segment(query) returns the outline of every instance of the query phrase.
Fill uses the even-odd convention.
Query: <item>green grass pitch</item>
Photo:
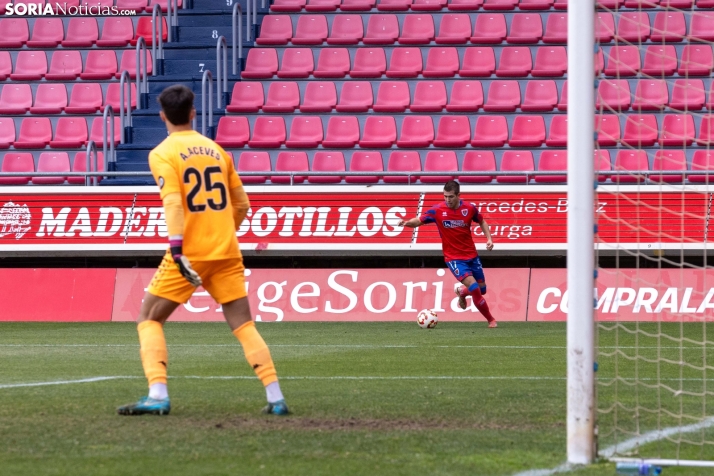
[[[286,323],[257,325],[271,349],[292,415],[283,419],[259,414],[265,398],[264,390],[243,358],[242,350],[225,325],[168,323],[165,328],[169,351],[169,388],[173,408],[170,417],[119,417],[114,408],[146,394],[134,324],[86,324],[0,323],[0,475],[220,475],[224,474],[289,475],[467,475],[506,475],[529,469],[552,468],[565,461],[565,323],[504,323],[497,329],[486,329],[486,323],[441,323],[434,330],[422,330],[414,323]],[[102,381],[40,386],[21,386],[17,384],[83,379],[98,377],[122,377]],[[573,472],[579,475],[614,474],[613,464],[603,463]],[[714,459],[714,449],[705,445],[681,456]],[[666,469],[667,474],[709,474],[711,470]],[[601,362],[600,374],[613,374],[614,357]],[[640,403],[650,406],[652,395],[642,391]],[[620,399],[627,402],[631,396],[621,389]],[[620,344],[633,337],[623,331]],[[604,402],[614,396],[601,393]]]

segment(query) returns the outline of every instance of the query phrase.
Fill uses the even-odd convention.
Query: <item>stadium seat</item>
[[[549,147],[563,147],[567,146],[567,115],[553,115],[551,120],[547,138],[546,139],[546,145]]]
[[[336,148],[351,148],[356,146],[360,138],[360,127],[356,116],[343,116],[333,116],[329,118],[326,134],[322,144],[323,147]]]
[[[122,47],[127,45],[134,37],[134,28],[130,17],[106,17],[103,25],[100,39],[96,41],[96,45],[102,47]]]
[[[411,14],[405,16],[402,25],[401,33],[398,39],[399,44],[416,45],[421,45],[428,44],[434,40],[435,33],[435,29],[432,15],[428,14]]]
[[[319,45],[326,41],[328,34],[328,30],[327,21],[324,15],[310,15],[303,14],[299,15],[295,33],[292,38],[293,45]]]
[[[64,109],[67,114],[92,114],[97,112],[101,107],[103,103],[103,93],[100,83],[87,83],[79,82],[74,84],[72,90],[68,106]]]
[[[701,79],[678,79],[674,81],[671,100],[668,105],[671,109],[686,111],[698,111],[702,109],[706,103],[704,83]]]
[[[104,143],[104,126],[102,117],[95,117],[92,121],[89,137],[89,140],[94,141],[100,149]],[[122,132],[121,121],[117,114],[114,119],[114,123],[113,127],[114,131],[114,136],[113,140],[115,145],[120,143]],[[107,131],[106,131],[108,140],[111,140],[111,123],[109,118],[106,122]]]
[[[83,172],[87,171],[86,152],[76,152],[72,164],[72,172]],[[97,171],[101,171],[105,170],[103,152],[97,152]],[[86,182],[84,177],[68,177],[67,179],[68,183],[76,185],[82,185]],[[102,177],[97,177],[97,183],[101,182]],[[90,169],[94,167],[94,163],[90,163]]]
[[[518,6],[520,10],[546,10],[550,9],[553,4],[553,0],[520,0]]]
[[[358,48],[355,54],[353,69],[350,72],[350,76],[354,78],[377,78],[383,75],[386,70],[386,58],[384,49],[380,48]]]
[[[340,7],[340,11],[368,11],[374,8],[377,0],[342,0]]]
[[[172,0],[149,0],[149,4],[145,8],[145,12],[151,12],[153,9],[155,4],[158,4],[163,12],[166,13],[168,10],[168,1]],[[182,0],[176,0],[176,5],[178,9],[182,9]],[[172,5],[174,5],[173,3],[172,1]],[[107,0],[110,1],[112,0]]]
[[[300,112],[318,112],[329,113],[336,107],[337,99],[335,84],[331,82],[311,82],[306,85],[303,100],[300,106]]]
[[[136,71],[137,67],[136,62],[136,55],[134,50],[130,49],[126,50],[123,50],[119,67],[115,76],[119,80],[122,71],[128,71],[130,78],[134,79],[136,76]],[[147,74],[150,76],[153,70],[153,62],[151,50],[147,50],[146,63]],[[140,54],[140,64],[143,64],[144,60],[143,54]]]
[[[563,76],[567,71],[567,54],[565,46],[548,46],[546,47],[541,47],[537,49],[534,68],[531,72],[532,76],[559,77]]]
[[[710,76],[714,67],[714,58],[712,54],[712,47],[708,44],[693,44],[683,46],[680,64],[678,71],[679,76]]]
[[[646,151],[642,150],[621,150],[617,153],[614,170],[632,172],[649,170],[649,162]],[[613,182],[628,183],[637,183],[645,179],[645,176],[632,173],[627,175],[613,175],[611,178]]]
[[[464,44],[468,42],[471,36],[472,29],[469,14],[444,14],[441,19],[439,29],[439,34],[435,40],[437,44]]]
[[[244,172],[270,172],[272,168],[269,154],[266,152],[259,152],[247,151],[241,153],[238,159],[236,169],[239,174],[240,174],[241,180],[244,184],[261,184],[266,182],[268,178],[268,175],[254,176],[244,175]]]
[[[431,48],[428,52],[426,66],[422,73],[424,77],[452,77],[456,75],[459,70],[459,56],[456,47],[444,47],[442,48]]]
[[[50,64],[49,71],[45,75],[45,79],[52,81],[59,80],[75,80],[82,72],[83,67],[81,53],[74,50],[62,50],[58,49],[53,52]]]
[[[50,148],[78,148],[83,146],[87,141],[88,135],[88,131],[86,119],[82,117],[60,117],[57,121],[55,129],[54,139],[49,142]]]
[[[411,115],[403,117],[399,138],[396,146],[406,148],[419,148],[428,147],[434,139],[434,126],[431,116],[426,116]]]
[[[596,118],[595,130],[597,137],[597,141],[600,146],[615,146],[620,140],[621,132],[619,118],[618,116],[606,114],[607,115],[597,115]]]
[[[689,38],[693,40],[702,41],[714,41],[714,12],[698,12],[694,11],[690,18]]]
[[[542,40],[545,43],[567,43],[567,21],[568,17],[566,12],[563,14],[553,14],[549,15],[546,21],[545,31]]]
[[[250,135],[250,129],[247,117],[222,116],[218,122],[215,137],[216,142],[223,147],[228,148],[240,148],[245,146],[248,142]]]
[[[258,116],[253,125],[252,137],[248,142],[249,147],[260,148],[275,148],[279,147],[285,142],[286,134],[285,123],[283,117],[277,116]]]
[[[373,94],[370,82],[357,81],[343,82],[339,102],[336,107],[337,112],[366,112],[372,107],[373,101]]]
[[[635,76],[641,68],[641,63],[639,49],[635,46],[613,46],[610,50],[607,56],[607,64],[604,70],[605,74],[609,76]]]
[[[538,166],[538,171],[541,172],[567,171],[567,151],[543,151],[540,156]],[[567,181],[567,174],[562,175],[538,175],[534,178],[536,183],[563,183]]]
[[[421,49],[417,47],[411,47],[407,48],[393,48],[388,70],[386,72],[386,76],[390,78],[415,78],[422,72],[422,58]]]
[[[655,153],[652,170],[655,171],[665,171],[680,170],[683,172],[687,170],[687,162],[686,155],[684,150],[657,150]],[[650,179],[663,182],[672,183],[681,183],[684,179],[684,174],[679,175],[671,174],[654,174],[650,174]]]
[[[0,21],[0,48],[20,48],[29,40],[29,29],[27,20],[24,18],[2,18]]]
[[[147,0],[116,0],[115,3],[116,6],[123,9],[133,9],[137,10],[137,13],[142,10],[146,8],[147,4]]]
[[[519,115],[515,117],[512,128],[511,136],[508,142],[509,146],[514,147],[540,147],[545,141],[546,135],[545,128],[545,124],[542,116]]]
[[[139,37],[143,37],[147,46],[151,46],[153,41],[152,34],[152,25],[153,21],[152,17],[146,16],[140,16],[136,26],[135,36],[130,40],[130,45],[135,46]],[[168,37],[168,30],[166,18],[162,18],[161,25],[161,40],[165,43]]]
[[[12,60],[9,51],[0,51],[0,81],[6,80],[12,72]]]
[[[695,0],[660,0],[660,5],[663,7],[680,8],[684,9],[693,7]],[[705,0],[703,1],[709,1]]]
[[[264,112],[271,113],[292,113],[299,107],[300,101],[300,92],[297,83],[293,82],[281,82],[278,81],[270,83],[265,103],[262,108]]]
[[[616,37],[619,41],[624,41],[634,43],[644,42],[648,39],[651,32],[651,28],[649,16],[646,12],[638,11],[633,12],[624,12],[620,13],[618,23]]]
[[[699,145],[705,146],[709,146],[714,145],[714,116],[710,115],[704,115],[701,120],[700,127],[700,131],[698,136],[696,140]]]
[[[432,144],[437,147],[464,147],[470,142],[471,136],[471,127],[467,116],[449,115],[451,116],[442,116],[439,120],[436,137]]]
[[[390,148],[396,141],[397,135],[395,118],[389,116],[368,116],[365,121],[362,137],[359,141],[359,146],[363,148]]]
[[[31,39],[26,42],[26,46],[33,48],[56,48],[64,38],[64,25],[61,18],[54,17],[48,18],[39,17],[35,19]]]
[[[384,170],[383,158],[380,152],[376,151],[354,151],[351,157],[349,168],[350,172],[383,172]],[[344,180],[348,183],[356,183],[360,184],[369,183],[378,183],[381,177],[377,176],[363,175],[365,176],[346,176]]]
[[[60,114],[67,105],[68,98],[65,84],[47,83],[42,83],[38,85],[35,94],[34,105],[28,110],[33,114]]]
[[[447,4],[447,0],[413,0],[411,7],[412,11],[438,11],[442,9]]]
[[[484,10],[515,10],[519,0],[484,0],[483,7]]]
[[[346,171],[345,161],[343,153],[334,151],[324,152],[316,152],[313,157],[312,172],[342,172]],[[308,176],[308,183],[340,183],[344,177],[342,175],[330,176],[311,176]]]
[[[462,172],[496,172],[496,163],[493,151],[469,151],[464,154],[464,157],[462,167]],[[493,176],[464,175],[458,177],[458,181],[462,183],[491,183],[493,179]]]
[[[412,4],[412,0],[379,0],[376,6],[379,11],[407,11]]]
[[[505,116],[497,116],[479,115],[476,120],[473,137],[470,144],[475,147],[502,147],[508,139],[508,125]]]
[[[340,0],[308,0],[304,10],[311,12],[332,12],[336,11],[340,4]]]
[[[111,105],[115,113],[120,110],[121,101],[120,90],[120,83],[116,82],[113,82],[108,84],[103,105],[101,109],[102,113],[107,105]],[[126,96],[125,97],[124,102],[126,108],[136,109],[137,105],[137,96],[135,83],[130,83],[131,95],[131,102],[130,105]]]
[[[554,9],[559,10],[567,10],[568,0],[555,0],[553,7]]]
[[[117,60],[115,52],[112,50],[89,50],[86,59],[84,71],[80,74],[80,78],[84,80],[102,80],[111,79],[117,73]]]
[[[33,117],[31,118],[26,118],[22,120],[18,139],[15,141],[14,146],[17,149],[37,149],[46,147],[52,139],[52,126],[49,118],[45,117]]]
[[[379,86],[376,100],[373,106],[374,112],[404,112],[409,108],[410,102],[410,92],[408,83],[404,81],[383,81]]]
[[[644,74],[656,76],[668,76],[673,74],[677,69],[677,61],[676,50],[673,45],[660,46],[648,46],[645,54],[644,65],[642,71]]]
[[[368,16],[367,29],[363,39],[363,43],[369,45],[390,45],[396,42],[399,35],[399,23],[396,15],[392,14],[378,14]]]
[[[0,117],[0,149],[6,149],[10,147],[15,141],[16,137],[16,131],[14,121],[12,118],[4,117]]]
[[[667,83],[665,79],[645,80],[643,79],[638,82],[632,107],[636,111],[641,111],[662,110],[667,104],[669,99],[669,95]]]
[[[96,18],[90,17],[72,17],[69,21],[65,38],[61,42],[62,48],[92,47],[97,42],[99,35],[97,22]],[[104,24],[105,30],[109,22],[107,17]],[[125,20],[130,20],[130,18],[125,18]]]
[[[477,112],[483,104],[483,90],[480,81],[466,80],[453,82],[452,86],[450,99],[445,109],[450,112]]]
[[[293,32],[291,17],[288,15],[268,15],[263,18],[260,30],[260,35],[254,42],[259,45],[287,45],[292,38]]]
[[[686,24],[683,12],[665,11],[656,14],[650,37],[650,41],[659,43],[666,42],[681,42],[686,36]]]
[[[651,114],[637,114],[627,116],[625,122],[625,127],[622,140],[623,144],[631,146],[645,147],[654,145],[658,137],[658,128],[656,116]]]
[[[364,33],[362,19],[361,15],[350,14],[334,15],[330,36],[326,39],[329,45],[356,45],[362,40]]]
[[[492,47],[470,47],[465,49],[462,68],[459,71],[459,75],[463,77],[489,77],[495,72],[496,64],[494,51]]]
[[[631,97],[631,93],[629,84],[627,80],[610,79],[600,81],[598,87],[596,102],[596,109],[602,109],[618,111],[625,111],[630,108]]]
[[[609,150],[604,150],[596,149],[594,152],[594,164],[598,171],[602,172],[611,171],[612,169],[612,163]],[[611,175],[602,173],[598,175],[598,182],[605,182]]]
[[[517,81],[497,80],[491,82],[488,93],[487,99],[483,109],[488,112],[514,112],[520,106],[521,98],[519,84]]]
[[[530,48],[526,47],[504,47],[501,51],[498,67],[496,71],[496,76],[501,77],[518,77],[527,76],[531,70],[533,65]]]
[[[39,50],[37,51],[20,51],[15,60],[15,65],[14,72],[10,75],[10,79],[14,81],[31,81],[40,80],[46,74],[48,70],[46,52]]]
[[[558,93],[555,81],[551,80],[535,80],[527,83],[523,101],[521,104],[521,110],[528,112],[546,112],[551,111],[557,107],[558,99]]]
[[[278,61],[277,50],[270,48],[253,48],[248,51],[244,72],[243,70],[240,77],[250,79],[265,79],[273,77],[277,73],[278,67]]]
[[[25,114],[32,105],[33,97],[31,88],[29,84],[4,84],[0,93],[0,114]]]
[[[270,10],[274,12],[289,13],[295,13],[299,12],[304,8],[306,4],[306,0],[274,0],[270,6]]]
[[[350,57],[347,48],[322,48],[319,54],[317,67],[312,74],[317,78],[343,78],[350,72]]]
[[[234,84],[233,90],[231,96],[231,101],[226,108],[228,112],[258,112],[262,107],[264,103],[264,93],[262,84],[258,82],[246,81],[239,81]]]
[[[502,42],[506,39],[507,33],[507,28],[504,14],[481,14],[476,16],[473,32],[470,41],[476,44],[497,44]]]
[[[424,166],[424,172],[458,172],[458,163],[455,151],[429,151],[426,155]],[[455,175],[440,175],[438,176],[421,176],[420,178],[422,183],[432,183],[443,184],[448,181],[455,179]]]
[[[35,170],[33,154],[29,153],[6,153],[3,159],[0,171],[9,173],[14,172],[34,172]],[[17,177],[0,176],[0,185],[24,185],[29,183],[31,177]]]
[[[290,48],[284,50],[280,68],[277,73],[278,78],[306,78],[310,76],[314,68],[313,50],[310,48]]]
[[[506,41],[511,44],[523,44],[538,43],[543,34],[543,28],[540,14],[535,13],[516,13],[511,18],[510,29]]]
[[[323,127],[320,117],[316,116],[304,116],[300,115],[292,118],[289,137],[285,142],[285,146],[293,148],[315,148],[323,141]]]
[[[605,61],[604,58],[604,54],[602,48],[598,47],[598,50],[595,57],[594,64],[595,76],[599,75],[603,72],[604,68]]]
[[[416,151],[395,151],[390,154],[388,161],[387,168],[387,172],[420,172],[422,171],[420,154]],[[404,176],[384,176],[384,183],[414,183],[420,178],[418,174],[410,177]]]
[[[695,134],[695,128],[693,116],[686,114],[668,114],[664,116],[662,124],[662,130],[659,139],[659,143],[663,146],[689,146],[694,142]]]
[[[68,152],[44,152],[39,155],[37,170],[37,172],[55,172],[59,173],[70,172],[70,162]],[[37,176],[32,178],[32,183],[39,185],[62,184],[66,181],[67,177],[65,176],[45,176],[43,177]]]
[[[531,151],[505,151],[501,157],[500,172],[513,171],[531,172],[535,171],[533,155]],[[498,183],[528,183],[531,179],[526,175],[499,175],[496,179]]]
[[[482,6],[483,0],[450,0],[447,5],[447,9],[453,11],[476,10]]]
[[[418,81],[415,86],[414,98],[409,108],[413,112],[441,112],[447,104],[447,96],[445,84],[441,81]]]
[[[710,171],[714,172],[714,152],[707,150],[698,150],[693,153],[692,160],[691,171]],[[705,175],[690,175],[688,178],[690,182],[701,183],[709,183],[712,179],[709,174]]]
[[[277,157],[275,170],[278,172],[309,172],[309,167],[307,153],[303,152],[280,152]],[[272,183],[283,184],[290,184],[292,179],[288,176],[274,176],[270,178]],[[293,176],[292,183],[298,184],[302,183],[306,180],[307,176],[299,176]]]
[[[559,111],[567,111],[568,95],[568,84],[567,80],[563,82],[563,85],[561,90],[560,97],[557,107]]]
[[[596,12],[595,29],[595,38],[600,43],[609,43],[615,38],[615,26],[613,14],[609,12]]]

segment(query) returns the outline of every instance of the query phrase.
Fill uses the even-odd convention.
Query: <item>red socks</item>
[[[480,290],[478,283],[474,282],[468,289],[469,292],[472,297],[475,306],[487,320],[489,323],[495,320],[495,319],[491,314],[487,303],[483,297]]]

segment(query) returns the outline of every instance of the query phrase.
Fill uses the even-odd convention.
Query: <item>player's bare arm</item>
[[[415,217],[409,220],[400,220],[398,224],[398,226],[400,226],[412,228],[416,228],[423,225],[424,224],[420,219],[419,217]]]
[[[480,224],[480,226],[487,240],[486,246],[487,250],[491,251],[492,250],[494,246],[489,227],[485,219],[483,219]]]

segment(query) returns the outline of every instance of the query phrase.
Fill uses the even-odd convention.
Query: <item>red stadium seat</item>
[[[0,81],[6,80],[12,72],[12,60],[9,51],[0,51]]]
[[[654,145],[658,137],[658,127],[655,115],[647,114],[635,114],[626,117],[624,133],[622,140],[623,144],[642,147],[650,146]]]
[[[407,110],[410,104],[410,92],[408,83],[404,81],[385,81],[380,83],[376,100],[373,106],[373,110],[377,112],[403,112]]]
[[[568,0],[555,0],[553,7],[554,9],[559,10],[567,10]]]
[[[36,149],[46,147],[52,139],[52,126],[49,118],[45,117],[33,117],[31,118],[26,118],[22,120],[18,139],[15,141],[14,146],[17,149]]]
[[[493,151],[469,151],[464,154],[464,158],[462,166],[462,172],[496,172],[496,163]],[[493,179],[493,176],[464,175],[458,177],[458,181],[462,183],[491,183]]]
[[[416,83],[414,98],[410,106],[410,111],[415,112],[441,112],[447,104],[447,96],[445,84],[441,81],[420,81]]]
[[[447,4],[447,0],[414,0],[410,8],[414,11],[438,11],[442,9]]]
[[[465,50],[462,68],[459,71],[459,75],[463,77],[486,77],[490,76],[494,73],[496,68],[494,51],[492,47],[470,47]]]
[[[598,42],[603,43],[608,43],[612,41],[615,36],[615,26],[613,14],[609,12],[596,12],[595,29],[595,36]]]
[[[637,9],[642,8],[655,8],[659,4],[660,0],[625,0],[625,7]]]
[[[446,110],[450,112],[477,112],[483,104],[483,91],[480,81],[475,81],[465,80],[452,83],[451,95],[449,102],[446,106]]]
[[[331,82],[311,82],[306,85],[303,101],[300,106],[300,112],[318,112],[329,113],[336,107],[337,99],[335,84]]]
[[[353,69],[350,72],[350,76],[354,78],[377,78],[383,75],[386,70],[386,57],[383,48],[358,48],[355,54]]]
[[[664,116],[662,124],[662,131],[659,140],[660,145],[665,146],[679,146],[690,145],[694,142],[695,134],[695,128],[693,116],[686,114],[669,114]]]
[[[374,8],[377,0],[343,0],[339,8],[343,11],[368,11]]]
[[[519,84],[517,81],[496,80],[491,82],[489,89],[487,100],[484,106],[484,110],[490,112],[514,112],[520,105],[521,100]]]
[[[595,57],[594,64],[595,75],[599,75],[603,72],[604,68],[604,54],[602,48],[598,47],[598,50]]]
[[[501,54],[498,67],[496,71],[496,76],[501,77],[518,77],[527,76],[531,70],[533,65],[530,48],[526,47],[506,47],[501,50]]]
[[[551,80],[544,80],[540,81],[529,81],[526,87],[523,101],[521,105],[522,110],[528,112],[546,112],[551,111],[557,107],[558,99],[558,93],[555,81]]]
[[[107,105],[111,105],[115,113],[120,110],[121,101],[120,90],[120,84],[116,82],[113,82],[108,84],[103,105],[101,109],[102,113]],[[131,92],[131,102],[130,105],[126,96],[124,99],[125,108],[129,108],[136,109],[137,105],[137,99],[136,86],[133,82],[130,86]]]
[[[629,84],[627,80],[610,79],[601,81],[599,83],[596,102],[596,109],[602,109],[618,111],[625,111],[630,108],[631,97],[631,93]]]
[[[476,17],[473,33],[470,40],[473,43],[497,44],[502,42],[506,39],[507,33],[507,28],[504,14],[481,14]]]
[[[152,34],[152,25],[153,21],[152,17],[146,16],[141,16],[137,22],[135,35],[130,42],[131,46],[135,46],[139,37],[143,37],[147,46],[151,46],[153,41]],[[161,38],[163,42],[166,42],[168,37],[168,30],[166,18],[162,18],[161,27]]]
[[[448,10],[457,11],[472,10],[476,10],[482,6],[483,0],[451,0],[447,5]]]
[[[333,116],[329,118],[325,139],[321,142],[323,147],[343,148],[351,148],[356,146],[360,138],[360,129],[357,117],[353,116]]]
[[[422,172],[420,154],[416,151],[396,151],[391,153],[388,160],[387,171],[390,172]],[[406,176],[384,176],[384,183],[414,183],[420,178],[418,174],[410,177]]]
[[[34,172],[35,170],[33,154],[29,153],[6,153],[3,159],[0,171],[9,173],[14,172]],[[31,177],[4,177],[0,176],[0,185],[23,185],[29,183]]]
[[[652,171],[663,171],[680,170],[683,172],[687,170],[687,163],[685,151],[681,150],[659,150],[655,153]],[[649,176],[653,180],[670,183],[681,183],[685,177],[684,174],[679,175],[671,174],[654,174],[654,173]]]
[[[677,59],[675,47],[672,45],[658,46],[647,46],[642,73],[655,76],[672,75],[677,69]]]
[[[638,82],[634,100],[632,106],[634,110],[638,111],[661,110],[667,105],[669,98],[668,88],[666,80],[641,80]]]
[[[114,77],[117,71],[117,60],[115,52],[111,50],[89,50],[86,59],[84,71],[80,74],[80,78],[84,80],[105,80]]]
[[[610,51],[607,57],[607,65],[604,71],[607,76],[634,76],[639,72],[641,65],[639,49],[635,46],[613,46]]]
[[[403,118],[400,135],[397,141],[397,146],[406,148],[423,147],[428,147],[434,139],[434,126],[431,116],[426,116],[410,115]]]
[[[683,40],[686,36],[686,24],[683,12],[665,11],[656,14],[650,37],[651,41],[659,43],[664,42],[678,42]]]
[[[149,12],[153,11],[154,5],[157,3],[165,14],[168,10],[168,4],[167,6],[169,0],[150,0],[148,5],[146,7],[144,11]],[[177,0],[176,4],[179,10],[182,8],[182,0]],[[111,2],[111,0],[103,0],[106,1]],[[172,5],[174,5],[173,3],[172,1]]]
[[[562,14],[553,14],[549,15],[546,21],[545,32],[542,39],[543,43],[567,43],[567,21],[568,17],[566,12]]]
[[[101,107],[103,103],[103,93],[100,83],[85,83],[74,83],[68,106],[64,109],[67,114],[92,114],[98,111]]]
[[[519,0],[484,0],[483,6],[484,10],[515,10]]]
[[[369,16],[366,33],[363,39],[363,43],[370,45],[389,45],[395,42],[399,36],[399,23],[395,14],[378,14]]]
[[[693,153],[691,171],[714,171],[714,152],[702,150],[698,150]],[[688,177],[690,182],[701,183],[707,183],[713,180],[708,173],[707,175],[692,175]]]
[[[384,170],[383,159],[381,153],[377,151],[357,151],[352,154],[349,168],[350,172],[383,172]],[[381,177],[374,175],[375,176],[366,175],[364,176],[346,176],[344,180],[348,183],[378,183]]]
[[[543,34],[543,27],[540,14],[536,13],[517,13],[512,16],[509,33],[506,39],[508,43],[515,44],[523,44],[538,43]]]
[[[307,153],[303,152],[279,152],[276,163],[276,172],[308,172],[309,168]],[[290,184],[292,179],[288,176],[274,176],[270,179],[272,183],[285,184]],[[307,177],[305,176],[293,176],[292,182],[297,184],[304,183]]]
[[[270,6],[270,10],[274,12],[289,13],[295,13],[299,12],[304,8],[306,4],[306,0],[274,0]]]
[[[531,72],[532,76],[562,77],[567,71],[567,55],[565,46],[549,46],[538,48],[536,55],[534,68]]]
[[[617,154],[615,164],[615,171],[625,171],[630,172],[645,171],[649,170],[649,162],[646,151],[640,150],[620,150]],[[613,175],[611,178],[613,182],[628,183],[636,183],[644,180],[644,176],[632,173],[627,175]]]
[[[26,46],[33,48],[56,48],[64,38],[64,25],[61,18],[52,17],[48,18],[41,17],[36,19],[33,27],[31,39],[26,42]]]
[[[270,48],[253,48],[248,51],[246,62],[245,70],[241,72],[241,77],[251,79],[265,79],[273,77],[277,73],[278,67],[278,61],[277,50]]]
[[[540,147],[545,141],[546,136],[545,129],[545,124],[542,116],[519,115],[515,117],[512,129],[511,137],[508,142],[509,146],[514,147]]]
[[[237,148],[244,147],[248,142],[250,135],[250,129],[247,117],[222,116],[218,122],[215,138],[216,142],[223,147]]]
[[[14,72],[10,75],[10,79],[14,81],[29,81],[40,80],[46,74],[48,70],[46,53],[43,51],[20,51],[15,60],[15,67]]]
[[[39,155],[37,171],[40,172],[54,172],[61,173],[70,172],[70,162],[68,154],[65,152],[44,152]],[[67,178],[66,176],[45,176],[43,177],[37,176],[32,178],[32,183],[38,185],[63,184]]]
[[[610,154],[609,150],[594,150],[594,163],[597,170],[603,172],[612,170],[612,166]],[[606,174],[601,174],[597,176],[599,182],[605,182],[610,175]]]
[[[543,151],[540,156],[538,166],[538,171],[541,172],[567,171],[567,151]],[[563,183],[567,181],[567,174],[562,175],[540,175],[535,177],[535,182],[540,183]]]
[[[263,18],[260,30],[260,36],[254,41],[259,45],[287,45],[292,38],[293,32],[291,17],[288,15],[268,15]]]
[[[684,46],[682,52],[680,66],[677,73],[681,76],[710,76],[714,67],[714,58],[712,54],[712,48],[710,44],[703,45],[693,44]]]
[[[397,48],[393,49],[390,61],[389,68],[386,72],[386,76],[390,78],[415,78],[422,72],[422,60],[421,49],[416,47],[410,47],[408,48]]]
[[[12,118],[4,117],[0,117],[0,149],[6,149],[10,147],[15,141],[16,135],[16,131],[14,122]]]
[[[370,82],[356,81],[343,83],[340,95],[340,100],[336,107],[337,112],[366,112],[372,107],[373,101],[373,94]]]
[[[65,48],[90,47],[96,43],[99,37],[98,27],[96,18],[90,17],[74,17],[70,18],[65,38],[61,41],[61,45]],[[109,17],[104,22],[104,29],[108,29]],[[131,18],[122,18],[129,21],[131,25]],[[134,36],[132,34],[130,38]]]
[[[446,14],[442,16],[439,29],[439,34],[435,40],[437,44],[464,44],[468,42],[471,36],[472,29],[469,14]]]
[[[621,132],[619,118],[618,116],[606,114],[607,115],[596,115],[595,131],[597,136],[597,141],[600,146],[615,146],[620,140]]]
[[[458,172],[458,163],[455,151],[431,151],[426,154],[424,169],[425,172]],[[442,184],[450,180],[455,179],[455,175],[442,175],[438,176],[421,176],[421,183],[435,183]]]
[[[456,47],[444,47],[440,48],[431,48],[428,52],[426,66],[422,73],[424,77],[453,77],[459,70],[459,56]]]
[[[470,142],[471,136],[471,128],[468,116],[449,115],[451,116],[442,116],[439,121],[436,137],[432,144],[437,147],[464,147]]]
[[[323,141],[323,127],[320,117],[316,116],[299,116],[293,117],[290,129],[290,136],[285,142],[286,146],[292,148],[315,148]]]
[[[567,146],[567,115],[554,115],[551,120],[547,138],[546,139],[546,145],[549,147],[563,147]]]
[[[476,120],[473,137],[470,145],[476,147],[502,147],[508,139],[508,125],[505,116],[493,116],[479,115]]]
[[[327,43],[331,45],[356,45],[361,41],[364,35],[362,16],[353,14],[344,14],[334,16],[330,35],[327,39]]]
[[[89,137],[89,140],[94,141],[100,149],[104,143],[104,139],[103,134],[105,126],[108,140],[111,140],[111,124],[110,119],[107,119],[106,124],[103,124],[103,117],[95,117],[92,121]],[[120,119],[117,115],[114,119],[114,136],[113,140],[116,146],[120,142],[122,131]]]
[[[266,182],[269,177],[266,175],[262,175],[256,176],[243,174],[246,172],[269,172],[272,170],[270,158],[269,154],[266,152],[259,152],[247,151],[241,153],[238,159],[236,169],[240,176],[241,180],[244,184],[261,184]]]
[[[107,17],[104,21],[100,39],[96,41],[96,46],[107,47],[122,47],[127,45],[134,37],[134,31],[133,24],[130,17]]]
[[[697,144],[704,146],[711,146],[714,142],[714,116],[708,115],[702,117],[700,128],[700,132],[697,138]]]
[[[262,107],[264,103],[264,95],[262,83],[257,82],[245,81],[235,82],[231,96],[231,102],[226,108],[228,112],[258,112]]]
[[[390,148],[396,141],[397,134],[396,129],[396,124],[394,118],[390,116],[367,116],[364,126],[362,137],[359,142],[360,147],[365,148]]]
[[[0,20],[0,48],[20,48],[29,40],[29,29],[27,21],[25,18],[4,18]]]
[[[49,142],[50,148],[78,148],[83,146],[87,141],[88,135],[88,131],[86,119],[82,117],[60,117],[57,122],[55,128],[55,135],[53,140]]]
[[[290,48],[284,50],[280,68],[277,73],[278,78],[308,78],[313,71],[314,67],[313,49],[309,48]]]
[[[336,11],[340,4],[340,0],[308,0],[305,10],[311,12],[332,12]]]
[[[33,99],[32,90],[29,84],[7,84],[2,87],[2,91],[0,93],[0,114],[24,114],[31,108]]]
[[[520,10],[546,10],[550,9],[553,4],[553,0],[520,0],[519,5],[518,4]]]
[[[297,109],[300,103],[300,92],[297,83],[293,82],[279,82],[278,81],[270,83],[266,101],[262,108],[264,112],[275,113],[292,113]]]
[[[660,0],[660,4],[662,7],[681,8],[681,9],[690,8],[693,6],[695,0]]]
[[[322,48],[319,54],[317,67],[312,74],[317,78],[343,78],[350,72],[350,57],[347,48]]]
[[[34,105],[29,109],[31,114],[59,114],[67,106],[68,98],[65,84],[45,83],[38,84],[35,95]]]
[[[693,12],[690,18],[690,23],[689,38],[700,41],[714,41],[714,12]]]
[[[561,90],[560,97],[557,107],[559,111],[567,111],[568,95],[568,84],[567,80],[563,82],[563,85]]]
[[[292,38],[292,43],[296,45],[318,45],[326,41],[328,34],[328,28],[326,19],[324,15],[307,15],[303,14],[299,16],[295,33]]]
[[[379,0],[376,6],[379,11],[407,11],[412,4],[412,0]]]
[[[505,151],[501,158],[500,171],[515,171],[532,172],[535,170],[532,152],[528,151]],[[496,179],[498,183],[528,183],[530,180],[527,175],[511,175],[505,176],[499,175]]]
[[[403,21],[401,33],[398,39],[399,44],[419,45],[428,44],[434,40],[435,30],[433,19],[431,14],[411,14],[405,16]]]
[[[706,102],[704,84],[701,79],[678,79],[674,81],[672,92],[672,97],[668,105],[671,109],[686,111],[698,111],[703,108]]]
[[[48,73],[45,75],[45,79],[53,81],[56,80],[74,80],[81,74],[83,69],[81,53],[75,50],[69,50],[67,51],[58,49],[53,52]]]
[[[252,137],[248,142],[249,147],[260,148],[275,148],[279,147],[285,142],[286,132],[285,123],[283,117],[277,116],[258,116],[253,125]]]
[[[330,151],[331,152],[316,152],[313,157],[312,172],[342,172],[346,171],[345,161],[343,153]],[[308,182],[313,183],[339,183],[343,180],[343,175],[337,175],[335,176],[308,176]]]
[[[136,55],[134,50],[128,49],[130,50],[123,50],[119,68],[115,76],[119,80],[122,71],[128,71],[129,75],[133,80],[136,76]],[[150,49],[147,53],[146,63],[147,74],[151,76],[153,68],[153,61]],[[144,58],[143,54],[140,54],[140,64],[144,64]]]
[[[623,12],[619,14],[616,38],[620,41],[624,41],[628,42],[637,43],[646,41],[649,37],[651,30],[649,16],[646,12],[638,11],[633,12]]]

